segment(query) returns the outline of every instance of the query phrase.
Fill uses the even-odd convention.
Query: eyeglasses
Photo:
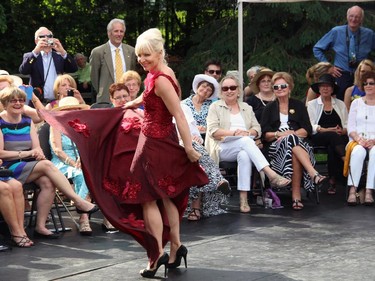
[[[363,86],[369,86],[367,85],[374,86],[375,84],[375,82],[365,82],[364,81]]]
[[[288,86],[288,84],[280,84],[278,85],[273,85],[273,89],[275,90],[286,89]]]
[[[44,38],[53,38],[53,34],[49,34],[47,35],[40,35],[37,37],[41,39]]]
[[[119,96],[115,98],[112,98],[117,101],[123,99],[125,99],[129,97],[129,95],[121,95],[123,96]]]
[[[21,98],[22,99],[11,99],[10,102],[12,104],[16,104],[18,102],[21,104],[25,103],[25,99]]]
[[[237,86],[224,86],[220,89],[224,92],[225,92],[229,90],[233,91],[237,89],[239,87]]]
[[[271,83],[271,80],[261,80],[260,83],[266,84]]]
[[[212,75],[212,74],[216,73],[217,75],[221,75],[222,71],[220,70],[207,70],[208,73]]]

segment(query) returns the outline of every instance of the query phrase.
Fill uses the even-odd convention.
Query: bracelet
[[[70,157],[68,157],[70,156],[66,157],[65,161],[64,162],[64,163],[69,165]]]
[[[22,151],[18,151],[18,158],[21,159],[22,159],[21,155]]]

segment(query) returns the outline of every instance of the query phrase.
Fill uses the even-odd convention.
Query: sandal
[[[294,210],[298,211],[303,209],[304,207],[304,205],[302,204],[300,199],[294,199],[292,205],[293,210]]]
[[[317,172],[316,173],[313,178],[313,183],[315,187],[316,188],[320,189],[325,183],[328,179],[327,177],[323,176]]]
[[[227,180],[223,179],[224,180],[220,181],[217,187],[217,190],[225,195],[226,195],[230,194],[231,190],[229,183]]]
[[[331,184],[330,182],[327,192],[329,195],[335,195],[336,193],[336,186],[335,184]]]
[[[291,180],[283,177],[279,175],[275,175],[272,179],[269,180],[270,182],[271,187],[278,188],[282,188],[288,186],[291,182]]]
[[[201,209],[196,208],[192,208],[191,212],[189,214],[187,219],[190,221],[199,221],[201,218]]]
[[[350,190],[349,195],[347,201],[348,206],[355,206],[357,205],[359,200],[359,196],[358,192]]]
[[[249,213],[251,210],[250,206],[249,206],[247,198],[240,198],[240,212],[245,213]]]
[[[29,248],[34,244],[32,244],[30,239],[26,236],[17,236],[11,235],[11,240],[14,245],[21,248]],[[15,240],[19,238],[21,239],[18,241]]]
[[[372,193],[372,190],[366,189],[366,193],[365,198],[364,205],[369,206],[370,206],[374,205],[374,201]]]
[[[92,234],[92,230],[90,226],[89,221],[84,221],[79,223],[79,229],[80,235],[85,236],[91,236]]]

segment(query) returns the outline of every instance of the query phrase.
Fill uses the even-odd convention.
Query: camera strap
[[[43,85],[43,89],[46,82],[49,72],[51,64],[53,58],[53,54],[51,50],[51,57],[49,61],[48,68],[46,74],[44,78]]]

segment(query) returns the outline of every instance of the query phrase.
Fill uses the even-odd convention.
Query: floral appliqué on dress
[[[74,120],[68,122],[68,125],[73,128],[76,132],[81,133],[82,133],[84,137],[88,138],[90,135],[90,133],[86,123],[80,123],[82,122],[78,119],[74,119]]]
[[[133,200],[137,199],[139,191],[141,190],[141,185],[138,183],[132,183],[128,178],[126,181],[125,186],[121,186],[117,181],[114,181],[108,178],[106,178],[103,182],[103,188],[110,193],[120,197],[124,200],[129,200],[127,199]]]
[[[168,196],[173,196],[176,192],[176,184],[171,176],[167,176],[164,178],[159,180],[158,183],[159,188],[163,190]]]
[[[133,214],[135,213],[131,213],[128,217],[129,218],[122,218],[121,221],[122,222],[126,224],[128,224],[132,227],[137,228],[144,228],[144,221],[142,220],[137,220],[135,215]]]
[[[121,132],[127,133],[131,131],[129,130],[136,129],[140,129],[142,125],[140,118],[136,117],[131,117],[127,118],[124,118],[121,123]]]

